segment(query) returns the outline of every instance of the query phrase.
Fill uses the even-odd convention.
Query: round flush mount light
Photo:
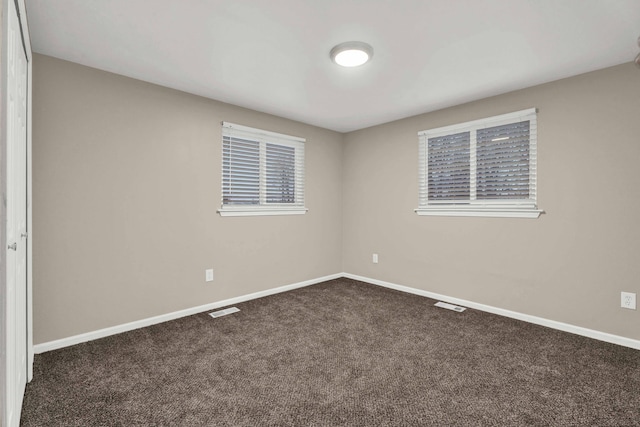
[[[344,67],[356,67],[362,65],[371,59],[373,55],[373,48],[366,43],[354,41],[342,43],[331,49],[330,56],[335,63]]]

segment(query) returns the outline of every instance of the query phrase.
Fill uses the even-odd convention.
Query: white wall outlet
[[[210,282],[214,280],[214,270],[212,269],[209,269],[205,270],[205,278],[206,282]]]
[[[372,262],[376,264],[378,263],[378,254],[375,254],[375,252],[372,256]]]
[[[636,308],[636,295],[635,293],[625,292],[621,292],[621,307],[624,308],[635,310]]]

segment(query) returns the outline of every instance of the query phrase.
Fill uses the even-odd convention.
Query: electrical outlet
[[[214,270],[212,269],[207,269],[205,272],[205,278],[206,282],[210,282],[214,280]]]
[[[635,310],[636,308],[636,295],[635,293],[625,292],[621,292],[621,307],[623,308]]]
[[[374,253],[372,257],[372,262],[376,264],[378,263],[378,254],[376,254]]]

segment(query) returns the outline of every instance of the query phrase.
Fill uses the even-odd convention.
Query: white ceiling
[[[639,50],[636,41],[640,33],[640,0],[130,0],[26,0],[33,51],[172,88],[342,132],[350,131],[634,60]],[[344,69],[329,61],[329,50],[338,43],[355,40],[367,42],[374,47],[373,61],[358,68]]]

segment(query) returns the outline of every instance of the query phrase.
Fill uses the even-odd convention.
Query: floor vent
[[[210,317],[216,318],[220,317],[240,311],[239,309],[235,307],[231,307],[223,310],[221,310],[214,312],[209,313]]]
[[[462,312],[466,310],[466,308],[451,304],[444,302],[438,301],[435,305],[435,306],[451,310],[458,312]]]

